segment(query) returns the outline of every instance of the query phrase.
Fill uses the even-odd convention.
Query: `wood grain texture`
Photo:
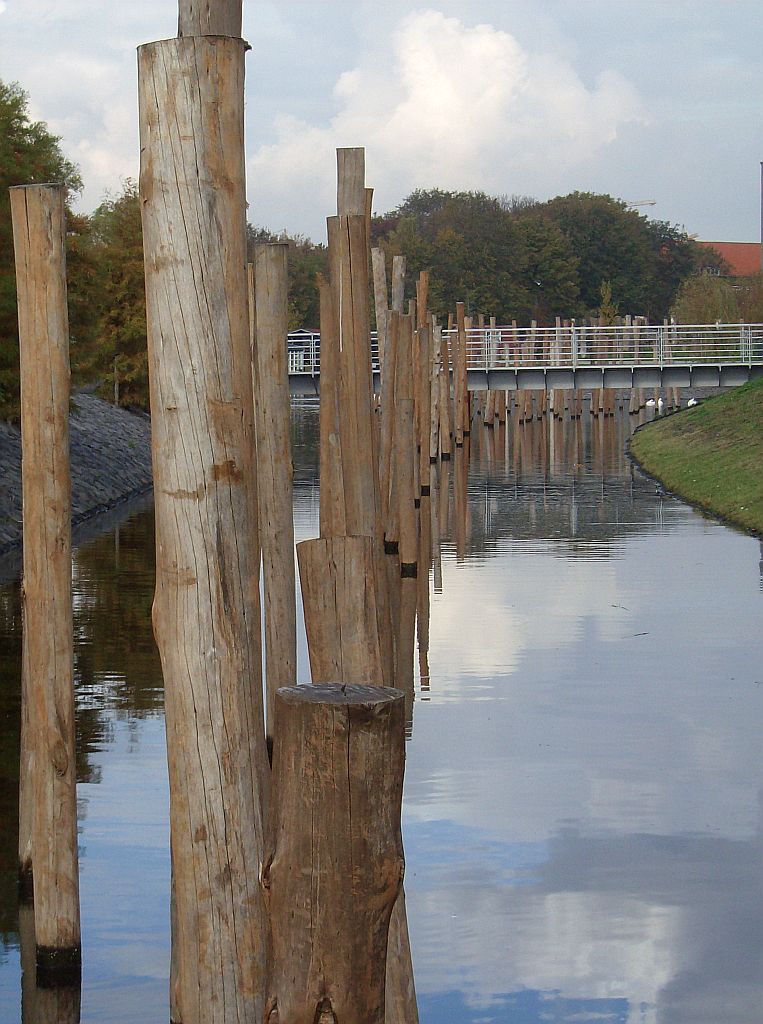
[[[318,275],[320,310],[321,351],[320,355],[319,456],[320,466],[319,513],[320,533],[322,537],[340,536],[346,533],[344,502],[341,435],[339,417],[339,334],[333,292],[328,280]],[[329,255],[331,259],[337,248],[337,242],[331,240],[337,218],[329,218]]]
[[[20,353],[23,520],[24,699],[27,722],[24,739],[34,754],[22,753],[22,766],[31,771],[32,788],[21,794],[23,801],[31,800],[31,836],[37,957],[41,966],[77,969],[80,962],[80,926],[77,831],[71,572],[71,485],[69,459],[69,409],[70,389],[69,340],[66,285],[64,188],[61,184],[11,187],[10,196],[15,255]]]
[[[337,215],[342,216],[362,216],[365,230],[367,202],[365,183],[365,150],[361,147],[337,149]]]
[[[383,250],[374,247],[371,251],[376,325],[377,329],[381,385],[382,405],[384,400],[384,386],[386,371],[386,353],[387,323],[389,311],[389,306],[385,256]]]
[[[240,38],[242,33],[242,0],[178,0],[178,37],[214,35]]]
[[[312,679],[314,683],[331,681],[360,683],[381,686],[391,686],[393,681],[392,647],[390,640],[389,608],[386,600],[387,586],[383,550],[376,538],[355,536],[308,540],[297,545],[297,551]]]
[[[382,537],[377,448],[374,430],[373,391],[369,319],[368,251],[364,216],[342,215],[333,230],[336,243],[336,261],[331,261],[332,276],[331,281],[339,331],[339,402],[343,484],[346,530],[348,535]]]
[[[183,1024],[248,1024],[261,1020],[267,929],[257,870],[262,854],[269,779],[263,720],[260,635],[259,556],[251,363],[247,302],[243,128],[244,42],[227,37],[190,37],[149,44],[139,49],[141,164],[140,189],[145,257],[157,550],[154,626],[164,674],[180,989],[179,1006]]]
[[[404,299],[406,267],[406,257],[403,255],[394,255],[392,265],[391,309],[403,314],[404,310]]]
[[[296,593],[293,512],[293,476],[290,434],[290,398],[287,357],[288,311],[288,243],[268,243],[255,245],[255,264],[250,269],[250,305],[253,298],[253,328],[252,349],[257,462],[258,515],[263,571],[267,713],[267,733],[271,738],[275,709],[275,692],[280,686],[296,685]]]
[[[269,967],[265,1024],[351,1024],[384,1024],[387,948],[390,917],[401,886],[404,869],[400,824],[404,760],[403,696],[396,690],[349,685],[284,688],[277,693],[273,812],[269,825],[262,880],[273,922],[273,953]]]
[[[413,336],[413,319],[409,314],[399,318],[398,349],[396,362],[394,456],[397,488],[399,526],[399,551],[402,574],[415,576],[417,571],[418,534],[415,509],[415,473],[416,457],[414,427],[412,348]]]

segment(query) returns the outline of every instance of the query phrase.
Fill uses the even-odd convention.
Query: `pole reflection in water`
[[[81,996],[81,984],[50,987],[38,983],[36,959],[36,947],[34,917],[34,908],[30,902],[19,905],[19,940],[22,977],[21,982],[21,1024],[80,1024]]]

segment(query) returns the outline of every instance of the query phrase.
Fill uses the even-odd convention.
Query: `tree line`
[[[414,282],[422,269],[430,270],[430,308],[444,319],[463,300],[470,314],[494,315],[501,322],[552,324],[555,317],[643,315],[657,321],[670,314],[685,322],[763,318],[763,281],[752,278],[744,287],[721,276],[728,270],[719,254],[697,244],[683,229],[663,221],[652,220],[612,196],[579,192],[542,202],[530,198],[433,189],[413,191],[396,209],[372,218],[372,243],[391,255],[406,255],[409,293],[415,294]],[[148,408],[145,299],[141,222],[137,183],[127,179],[118,195],[108,195],[90,216],[68,212],[67,262],[72,371],[75,385],[90,383],[123,405]],[[7,186],[55,180],[65,182],[71,200],[83,187],[78,169],[63,155],[58,138],[29,116],[27,95],[16,85],[0,83],[0,418],[18,418],[18,346],[12,237]],[[290,328],[319,328],[319,304],[316,275],[327,272],[327,248],[302,236],[294,237],[247,225],[250,250],[257,242],[281,240],[289,244]]]

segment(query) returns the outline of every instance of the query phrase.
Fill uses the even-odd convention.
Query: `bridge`
[[[500,326],[467,330],[468,385],[470,390],[532,390],[609,388],[696,387],[736,386],[763,375],[763,324],[735,324],[689,325],[678,324],[590,327],[571,323],[556,328]],[[292,396],[307,396],[319,394],[320,358],[320,334],[302,331],[289,334],[289,377]],[[378,339],[373,331],[371,343],[375,387],[379,384]],[[442,331],[449,342],[452,365],[456,331]]]

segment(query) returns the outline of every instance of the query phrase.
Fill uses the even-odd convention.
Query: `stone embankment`
[[[133,414],[86,393],[77,393],[73,398],[70,419],[70,442],[72,485],[72,518],[74,526],[150,490],[152,486],[150,422],[147,416]],[[21,442],[19,429],[0,423],[0,555],[21,545],[22,536],[21,463]]]

